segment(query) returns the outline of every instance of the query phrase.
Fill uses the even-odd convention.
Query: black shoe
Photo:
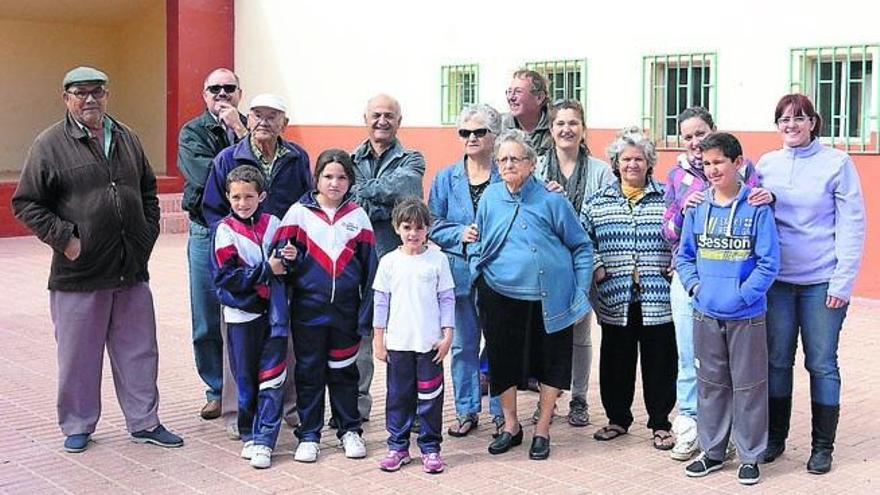
[[[825,474],[831,470],[833,450],[839,416],[839,406],[828,406],[814,403],[812,405],[812,452],[807,464],[807,471],[812,474]]]
[[[523,438],[523,433],[522,426],[518,424],[519,430],[514,436],[510,432],[504,431],[494,440],[490,444],[488,448],[489,453],[495,455],[505,453],[512,447],[521,445]]]
[[[536,435],[533,438],[529,453],[529,458],[533,460],[546,460],[550,454],[550,438]]]
[[[770,397],[768,402],[769,418],[768,439],[767,446],[761,457],[763,463],[771,463],[785,451],[785,443],[789,430],[792,402],[791,397],[782,397],[778,398]]]
[[[723,465],[723,461],[709,459],[703,452],[697,459],[685,468],[685,474],[689,477],[702,477],[714,472],[722,469]]]
[[[739,466],[737,473],[738,482],[744,485],[752,485],[758,483],[760,476],[758,465],[755,463],[746,463]]]
[[[338,429],[338,423],[335,417],[336,416],[331,416],[331,417],[328,422],[327,425],[329,429]]]

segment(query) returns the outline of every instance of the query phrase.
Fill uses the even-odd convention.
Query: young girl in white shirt
[[[379,465],[383,471],[395,471],[412,461],[409,454],[410,433],[416,410],[420,421],[417,442],[421,451],[424,472],[432,474],[441,473],[445,467],[439,452],[442,435],[443,375],[442,361],[450,349],[454,324],[454,284],[446,256],[438,249],[426,245],[430,214],[426,206],[417,198],[407,198],[400,202],[392,211],[392,224],[403,242],[400,247],[384,256],[380,261],[374,282],[374,356],[387,364],[386,426],[389,434],[388,442],[389,452]]]

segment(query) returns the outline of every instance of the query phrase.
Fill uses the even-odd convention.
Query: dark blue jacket
[[[291,142],[281,139],[278,143],[289,151],[277,159],[272,168],[271,176],[266,178],[267,184],[267,197],[261,204],[258,212],[264,212],[282,218],[290,207],[305,193],[311,189],[312,185],[308,156],[304,149]],[[225,183],[227,174],[233,169],[241,165],[252,165],[262,170],[258,159],[251,149],[249,135],[237,144],[226,148],[214,159],[205,187],[202,202],[203,216],[212,230],[226,216],[230,213],[230,206],[225,193]]]

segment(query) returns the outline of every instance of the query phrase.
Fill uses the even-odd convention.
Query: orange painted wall
[[[863,263],[855,288],[855,295],[863,297],[880,298],[880,262],[880,189],[880,155],[852,155],[861,178],[868,222]],[[454,128],[440,127],[401,129],[399,136],[405,146],[420,150],[426,157],[427,166],[424,188],[427,196],[431,181],[438,170],[460,158],[461,148]],[[290,126],[285,133],[285,137],[305,147],[313,163],[318,154],[323,150],[333,146],[352,151],[366,136],[365,128],[355,126]],[[741,140],[747,157],[755,161],[764,153],[779,147],[781,143],[774,132],[737,132],[737,137]],[[615,135],[616,129],[589,129],[588,134],[588,145],[595,156],[605,159],[605,149]],[[660,151],[655,176],[663,180],[679,151]]]

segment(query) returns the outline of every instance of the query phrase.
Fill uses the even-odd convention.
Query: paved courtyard
[[[379,472],[377,462],[384,453],[384,370],[378,365],[372,391],[375,398],[372,420],[364,425],[370,458],[362,460],[346,460],[333,434],[325,433],[320,460],[312,466],[293,462],[294,437],[289,429],[282,430],[272,469],[257,472],[238,456],[241,443],[228,439],[220,421],[202,421],[197,414],[203,402],[203,387],[195,371],[191,349],[184,235],[161,236],[150,265],[158,319],[160,356],[160,417],[166,426],[185,437],[185,447],[171,450],[131,443],[114,396],[109,364],[104,364],[103,415],[89,449],[83,454],[65,454],[61,448],[62,436],[56,424],[55,397],[56,379],[55,344],[49,316],[46,286],[50,250],[33,238],[0,239],[0,264],[3,274],[0,297],[5,302],[0,310],[0,493],[324,493],[420,493],[724,493],[880,493],[880,374],[877,327],[880,320],[880,302],[857,300],[850,309],[840,351],[843,379],[843,406],[833,472],[824,476],[808,475],[804,468],[810,450],[808,376],[799,363],[791,436],[786,453],[774,464],[762,467],[762,482],[755,487],[742,487],[736,482],[734,465],[701,481],[684,477],[683,465],[651,447],[641,395],[637,393],[634,425],[629,434],[613,442],[599,443],[591,435],[605,421],[598,395],[598,358],[594,362],[589,401],[593,425],[576,430],[559,417],[551,432],[553,453],[548,461],[538,462],[527,459],[528,429],[525,445],[499,457],[486,453],[491,423],[485,415],[478,431],[463,439],[445,438],[442,451],[448,466],[446,473],[432,476],[423,473],[416,463],[395,474]],[[523,393],[519,403],[523,420],[532,413],[537,394]],[[447,377],[445,423],[452,422],[451,381]],[[560,414],[567,412],[567,396],[560,401]],[[599,331],[593,330],[594,349],[598,349]]]

